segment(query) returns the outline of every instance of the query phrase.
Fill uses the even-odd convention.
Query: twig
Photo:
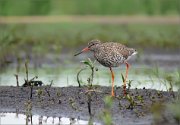
[[[45,90],[47,93],[49,97],[51,97],[49,91],[49,89],[48,91],[46,87]]]
[[[51,81],[50,85],[46,88],[45,86],[45,91],[46,91],[49,97],[51,97],[49,90],[53,83],[53,81]],[[56,99],[52,98],[53,102],[55,102],[55,100]]]
[[[16,79],[17,87],[19,87],[18,75],[16,74],[13,75],[17,78]]]
[[[30,83],[33,81],[35,81],[33,80],[38,78],[38,76],[36,76],[29,80],[29,84]]]
[[[91,93],[88,93],[88,102],[87,100],[88,107],[88,111],[90,116],[92,116],[91,107],[91,101],[92,101],[91,97]]]
[[[26,79],[29,84],[28,77],[28,61],[26,61],[25,64],[26,75]]]
[[[33,87],[35,85],[31,85],[30,88],[31,88],[30,99],[32,99]]]

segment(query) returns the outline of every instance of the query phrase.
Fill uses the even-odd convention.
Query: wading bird
[[[124,91],[124,95],[126,95],[126,82],[128,75],[129,66],[130,66],[127,61],[132,57],[130,56],[137,54],[137,51],[135,49],[126,47],[125,45],[119,43],[111,42],[102,42],[99,40],[93,40],[89,42],[87,47],[82,50],[74,55],[75,56],[76,56],[84,52],[88,51],[92,51],[94,54],[95,59],[101,64],[106,67],[109,67],[111,73],[112,81],[112,86],[111,95],[114,96],[114,73],[112,69],[112,67],[117,67],[124,63],[126,64],[126,73],[123,86]]]

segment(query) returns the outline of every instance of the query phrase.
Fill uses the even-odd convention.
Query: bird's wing
[[[109,51],[107,50],[110,49],[109,53],[110,51],[113,55],[117,56],[121,56],[126,59],[128,58],[129,54],[128,48],[124,45],[119,43],[117,43],[109,42],[106,49],[108,49],[105,51]]]
[[[120,49],[119,49],[118,53],[122,54],[122,55],[126,60],[129,56],[129,52],[127,48],[125,47]]]

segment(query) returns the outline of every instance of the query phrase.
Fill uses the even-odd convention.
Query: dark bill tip
[[[82,52],[83,51],[79,52],[73,55],[76,56],[82,53]]]

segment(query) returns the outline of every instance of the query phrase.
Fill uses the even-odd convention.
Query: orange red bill
[[[79,52],[74,55],[75,56],[76,56],[84,52],[89,51],[89,48],[87,47],[85,48]]]

